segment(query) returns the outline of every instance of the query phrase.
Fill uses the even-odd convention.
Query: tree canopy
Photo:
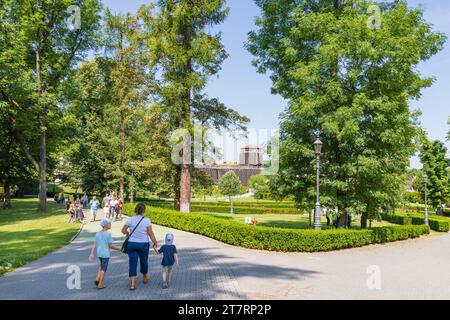
[[[298,203],[304,206],[312,207],[314,199],[314,157],[313,142],[319,135],[323,143],[321,192],[330,205],[339,209],[340,225],[344,224],[348,211],[355,210],[363,212],[362,226],[366,225],[367,217],[388,206],[394,206],[400,196],[403,180],[401,176],[409,165],[409,159],[416,149],[414,139],[417,134],[416,114],[409,111],[409,100],[420,98],[421,89],[432,85],[433,78],[423,77],[416,68],[419,63],[427,60],[442,49],[446,38],[443,34],[433,30],[431,24],[424,20],[422,8],[409,8],[406,1],[396,1],[392,3],[378,3],[381,10],[381,26],[373,29],[369,24],[368,6],[374,3],[367,1],[255,0],[263,15],[256,20],[258,29],[250,33],[246,47],[255,57],[254,64],[261,73],[270,72],[273,83],[273,91],[288,100],[289,104],[281,119],[280,172],[273,180],[284,187],[277,187],[287,195],[293,195]]]

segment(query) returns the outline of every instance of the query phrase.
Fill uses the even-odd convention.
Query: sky
[[[260,15],[259,9],[253,0],[228,0],[227,5],[230,9],[230,14],[224,23],[214,29],[221,32],[223,43],[230,56],[224,63],[218,76],[211,79],[205,91],[210,97],[217,97],[226,105],[251,118],[249,141],[242,141],[230,142],[230,138],[215,137],[215,143],[222,148],[223,160],[233,162],[238,161],[238,149],[246,143],[260,144],[266,141],[266,133],[279,128],[279,115],[287,107],[287,102],[279,96],[270,94],[272,83],[268,74],[262,75],[257,73],[255,68],[251,64],[253,57],[244,47],[248,32],[255,29],[254,21],[255,17]],[[421,124],[427,131],[430,139],[446,141],[446,146],[450,151],[450,142],[445,140],[449,129],[447,122],[450,113],[450,0],[409,0],[408,4],[413,7],[424,4],[425,10],[425,19],[434,25],[434,29],[444,33],[449,37],[444,50],[418,67],[422,75],[435,77],[436,81],[432,87],[423,90],[421,99],[417,101],[411,101],[411,109],[420,109],[422,113],[420,120]],[[143,4],[151,3],[151,0],[104,0],[105,5],[116,12],[134,12]],[[411,167],[418,168],[422,167],[418,158],[414,156],[411,160]],[[227,143],[223,144],[224,138]]]

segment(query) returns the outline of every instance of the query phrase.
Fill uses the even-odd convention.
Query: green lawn
[[[245,217],[250,216],[257,219],[258,223],[258,226],[275,227],[281,228],[296,229],[309,229],[309,215],[303,215],[295,214],[297,215],[281,214],[268,214],[254,215],[238,214],[216,213],[211,213],[203,212],[200,214],[203,214],[227,220],[233,220],[241,223],[245,223]],[[378,222],[377,221],[372,222],[372,227],[393,226],[395,225],[385,221]],[[360,222],[359,217],[355,217],[352,221],[352,228],[359,229],[360,227]],[[324,229],[327,228],[326,222],[326,218],[322,216],[322,226]]]
[[[65,245],[70,241],[80,228],[80,224],[76,223],[71,224],[67,224],[68,216],[65,212],[65,207],[51,202],[48,203],[48,212],[44,214],[39,214],[36,209],[37,203],[37,199],[21,199],[12,201],[13,209],[9,210],[4,210],[0,209],[0,276],[9,271],[5,266],[9,263],[15,268],[19,267],[31,261],[39,258]]]

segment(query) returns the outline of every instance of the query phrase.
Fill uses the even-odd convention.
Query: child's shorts
[[[100,270],[106,272],[108,268],[109,260],[109,258],[99,258],[100,262]]]
[[[173,266],[163,266],[165,265],[162,266],[163,272],[172,272],[172,270]]]

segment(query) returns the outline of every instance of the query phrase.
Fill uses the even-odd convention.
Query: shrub
[[[289,252],[308,252],[329,251],[380,243],[416,238],[429,233],[429,227],[422,225],[418,226],[410,225],[359,230],[326,230],[322,231],[274,228],[249,226],[238,222],[225,220],[200,214],[188,214],[166,209],[153,207],[148,210],[147,214],[155,224],[182,230],[206,236],[228,244],[253,249]],[[124,208],[125,213],[134,213],[133,206],[127,204]]]
[[[413,192],[409,191],[405,193],[405,200],[410,203],[417,203],[422,204],[424,203],[424,199],[421,193],[419,192]]]
[[[450,229],[450,225],[448,219],[446,218],[430,215],[428,221],[429,219],[429,225],[432,230],[440,232],[448,232]],[[417,225],[424,224],[424,215],[422,214],[415,214],[410,216],[412,219],[412,224]]]
[[[424,214],[413,214],[397,213],[395,214],[383,214],[382,216],[383,220],[396,224],[405,225],[424,225]],[[447,218],[434,215],[430,215],[428,221],[429,219],[429,225],[432,230],[440,232],[449,232],[450,228],[449,220]]]
[[[243,207],[234,203],[234,213],[237,214],[304,214],[304,211],[301,211],[295,208],[286,208],[254,207]],[[191,207],[193,212],[206,212],[225,213],[230,213],[230,208],[229,204],[227,205],[205,205],[201,204],[201,205],[193,203]]]
[[[412,224],[412,218],[408,216],[404,215],[390,214],[382,214],[382,219],[391,223],[395,224],[404,225],[408,225]]]

